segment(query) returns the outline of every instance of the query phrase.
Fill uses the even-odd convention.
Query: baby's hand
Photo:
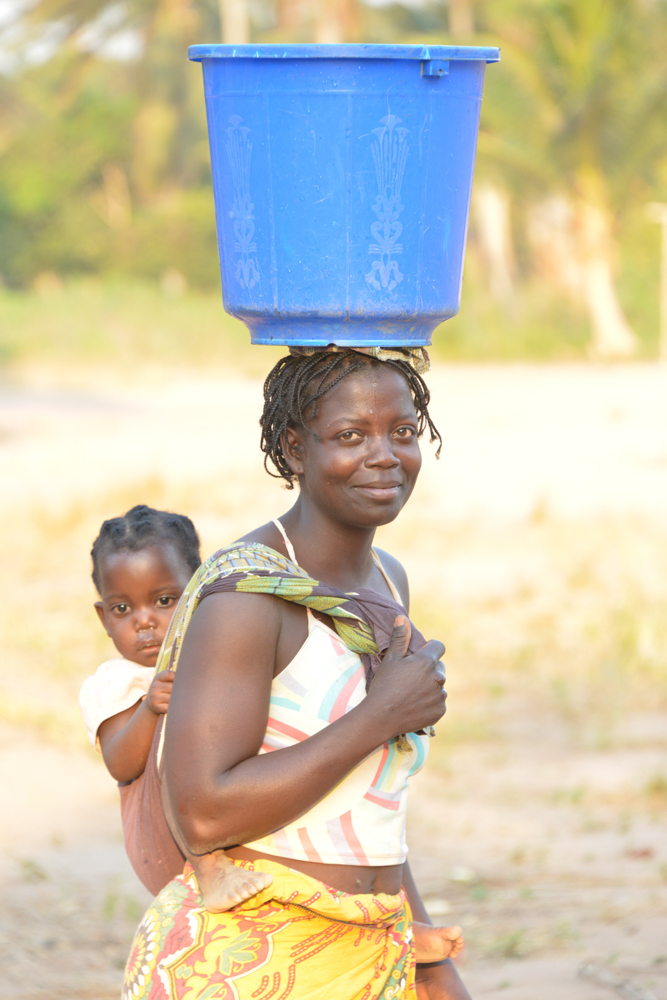
[[[164,670],[157,674],[154,678],[149,688],[146,698],[146,702],[150,710],[156,715],[165,714],[168,708],[174,677],[174,671]]]
[[[461,928],[457,926],[449,927],[435,927],[431,925],[418,922],[413,922],[416,961],[426,963],[440,961],[449,958],[456,958],[460,953],[464,944]]]

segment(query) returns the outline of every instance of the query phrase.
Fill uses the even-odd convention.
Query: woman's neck
[[[371,551],[376,528],[357,528],[335,522],[322,513],[317,507],[300,496],[292,508],[280,519],[295,550],[297,561],[312,577],[341,590],[348,591],[371,586],[375,568]]]

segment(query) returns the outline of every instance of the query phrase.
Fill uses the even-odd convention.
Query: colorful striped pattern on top
[[[375,866],[402,863],[406,857],[405,825],[409,777],[422,768],[428,753],[429,737],[407,734],[411,753],[399,752],[395,738],[366,758],[322,800],[294,823],[275,831],[269,836],[245,845],[268,855],[314,862]],[[338,635],[309,613],[309,636],[289,666],[273,680],[269,716],[262,753],[293,745],[315,734],[359,704],[366,695],[364,667],[359,654],[345,647]]]

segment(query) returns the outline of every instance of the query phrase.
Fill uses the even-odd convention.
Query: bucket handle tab
[[[421,75],[424,77],[432,77],[437,78],[449,74],[449,60],[435,59],[426,59],[421,62]]]

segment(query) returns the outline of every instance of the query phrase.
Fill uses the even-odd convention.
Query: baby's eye
[[[116,614],[123,615],[127,613],[130,609],[129,605],[122,603],[113,606],[111,610]]]
[[[157,599],[156,603],[159,607],[163,608],[168,607],[177,599],[170,595],[163,595]]]

